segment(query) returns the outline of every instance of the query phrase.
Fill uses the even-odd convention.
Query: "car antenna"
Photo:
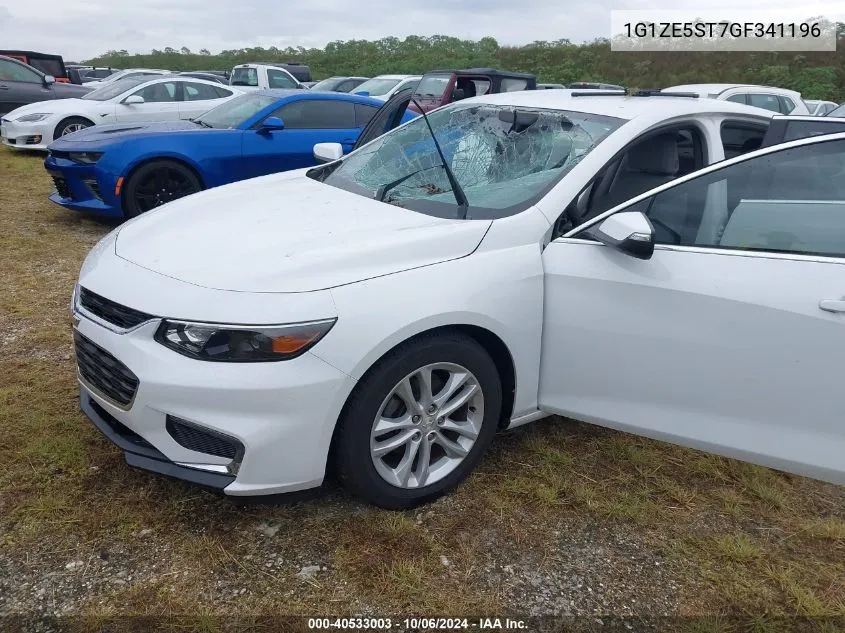
[[[447,161],[438,141],[428,120],[424,109],[412,96],[410,100],[420,111],[433,140],[438,153],[457,202],[458,202],[460,212],[459,219],[466,219],[468,210],[468,201],[466,196]]]

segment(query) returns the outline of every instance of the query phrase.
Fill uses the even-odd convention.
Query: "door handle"
[[[0,90],[8,90],[9,88],[8,86],[4,84],[0,84]]]
[[[820,301],[819,306],[820,309],[828,312],[837,313],[845,313],[845,299],[841,300],[824,300]]]

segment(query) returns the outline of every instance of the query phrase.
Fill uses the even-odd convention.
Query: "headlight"
[[[26,123],[31,122],[36,122],[41,121],[52,115],[49,113],[34,113],[32,114],[25,115],[15,120],[18,122]]]
[[[219,325],[168,320],[163,320],[155,335],[155,341],[181,354],[198,360],[224,362],[264,362],[288,360],[301,355],[316,344],[333,326],[337,319],[276,326],[245,326]]]
[[[95,164],[103,154],[102,152],[70,152],[68,156],[70,160],[78,163],[89,164]]]

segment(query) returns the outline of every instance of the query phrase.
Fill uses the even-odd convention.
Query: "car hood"
[[[41,101],[24,105],[10,112],[5,118],[13,119],[27,114],[38,113],[61,114],[71,112],[75,113],[88,108],[92,102],[89,100],[83,100],[71,97]]]
[[[463,257],[475,251],[492,222],[479,220],[452,220],[432,217],[366,198],[307,178],[303,170],[254,179],[208,190],[170,203],[125,224],[119,231],[115,245],[116,256],[163,275],[206,288],[250,292],[305,292],[325,289]]]
[[[155,135],[156,134],[166,135],[179,132],[219,132],[223,131],[205,128],[186,120],[176,121],[125,123],[98,125],[87,128],[66,137],[61,137],[50,145],[50,149],[61,150],[66,150],[79,145],[81,143],[108,143],[127,140],[134,137]]]

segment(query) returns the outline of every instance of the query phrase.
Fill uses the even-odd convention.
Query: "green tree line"
[[[800,91],[805,99],[827,99],[839,102],[845,101],[845,27],[837,24],[839,46],[836,52],[675,52],[612,52],[609,39],[600,39],[578,45],[567,40],[537,41],[521,46],[500,46],[493,37],[485,37],[477,41],[445,36],[410,36],[403,39],[388,37],[374,41],[356,40],[331,42],[323,48],[243,48],[212,54],[206,49],[194,52],[185,47],[154,50],[150,54],[130,55],[126,50],[112,51],[87,61],[98,66],[167,68],[172,70],[231,69],[234,65],[254,61],[298,61],[309,65],[316,80],[334,75],[357,75],[372,76],[389,73],[419,74],[438,68],[492,67],[534,73],[540,82],[569,83],[580,81],[599,81],[639,88],[658,88],[687,83],[748,83],[778,86]]]

